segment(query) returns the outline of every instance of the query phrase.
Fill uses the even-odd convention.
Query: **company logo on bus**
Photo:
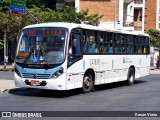
[[[37,74],[34,74],[33,77],[33,79],[36,79],[37,78]]]

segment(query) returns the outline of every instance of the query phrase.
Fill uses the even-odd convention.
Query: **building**
[[[67,5],[69,5],[75,7],[76,0],[56,0],[56,7],[63,7]]]
[[[134,30],[141,32],[145,31],[144,30],[144,24],[145,8],[145,4],[144,4],[146,0],[57,0],[57,6],[63,6],[68,5],[75,6],[78,12],[85,9],[89,9],[89,14],[98,13],[101,15],[104,15],[100,22],[100,25],[112,28],[120,29],[133,31]]]
[[[80,10],[88,8],[89,9],[91,14],[95,12],[98,12],[99,14],[103,14],[104,16],[101,22],[101,25],[105,25],[109,27],[114,27],[112,28],[127,30],[131,31],[135,30],[136,31],[143,32],[144,30],[144,17],[143,17],[145,13],[145,4],[142,3],[145,3],[145,0],[100,0],[102,1],[94,0],[95,1],[89,0],[81,0],[79,5],[80,9]],[[99,9],[95,9],[98,8],[95,6],[100,6]]]
[[[146,5],[145,10],[145,30],[150,29],[148,28],[153,28],[160,29],[160,21],[159,23],[160,19],[160,0],[146,0],[145,3],[145,7]]]
[[[115,27],[119,29],[129,30],[142,31],[152,28],[160,29],[160,0],[57,0],[57,6],[61,6],[70,5],[77,8],[77,12],[78,11],[85,9],[89,9],[90,14],[97,13],[104,15],[104,16],[101,21],[101,25],[105,25],[109,27]]]

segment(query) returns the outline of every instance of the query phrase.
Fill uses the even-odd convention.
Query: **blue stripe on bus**
[[[58,71],[58,70],[62,68],[62,66],[58,66],[52,69],[47,69],[49,70],[43,69],[37,69],[27,68],[23,68],[17,65],[14,66],[18,69],[18,71],[21,73],[19,74],[24,73],[33,73],[44,74],[42,73],[47,74],[51,74],[51,75]]]
[[[139,65],[141,65],[141,58],[139,61]]]
[[[114,60],[112,60],[112,69],[114,66]]]
[[[83,70],[85,70],[85,61],[83,61]]]

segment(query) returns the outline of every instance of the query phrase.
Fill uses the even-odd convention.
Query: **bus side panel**
[[[112,56],[110,55],[100,55],[100,71],[102,71],[98,73],[101,75],[99,75],[103,80],[103,84],[106,83],[110,83],[111,81],[112,80],[109,80],[114,78],[112,71]],[[97,80],[95,84],[102,84],[102,82],[97,79]]]
[[[83,73],[84,73],[83,68],[83,60],[80,60],[76,62],[70,66],[67,70],[67,87],[68,91],[70,89],[78,88],[82,87]]]
[[[150,56],[148,55],[134,55],[130,56],[132,55],[127,55],[126,64],[127,62],[127,68],[129,69],[130,66],[134,66],[135,68],[135,78],[138,78],[144,76],[149,75],[149,71],[150,61]]]
[[[96,72],[97,79],[96,79],[95,83],[96,85],[100,84],[109,83],[120,81],[126,80],[127,78],[127,71],[126,64],[124,60],[126,59],[126,55],[100,55],[100,69],[98,73]]]
[[[109,57],[113,59],[112,60],[110,64],[112,65],[112,72],[105,74],[107,75],[106,78],[107,79],[111,77],[113,79],[110,79],[110,82],[114,82],[126,80],[127,76],[126,78],[127,74],[126,67],[125,58],[126,60],[126,55],[112,55]]]
[[[67,70],[67,89],[71,89],[78,88],[82,87],[83,79],[84,74],[87,69],[93,69],[95,72],[95,81],[98,80],[100,80],[96,73],[97,72],[99,71],[99,66],[100,62],[99,57],[98,55],[85,55],[84,54],[83,59],[80,60],[71,65]]]
[[[141,58],[140,62],[141,66],[141,76],[139,77],[142,77],[148,75],[149,75],[150,71],[150,55],[142,55]]]

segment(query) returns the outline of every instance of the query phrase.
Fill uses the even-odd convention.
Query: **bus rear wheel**
[[[91,72],[86,72],[83,79],[83,84],[82,89],[84,93],[87,93],[93,90],[94,86],[94,84],[92,76],[90,73]]]
[[[133,85],[134,84],[135,76],[135,72],[133,68],[130,68],[128,72],[127,79],[128,86],[129,85]]]

